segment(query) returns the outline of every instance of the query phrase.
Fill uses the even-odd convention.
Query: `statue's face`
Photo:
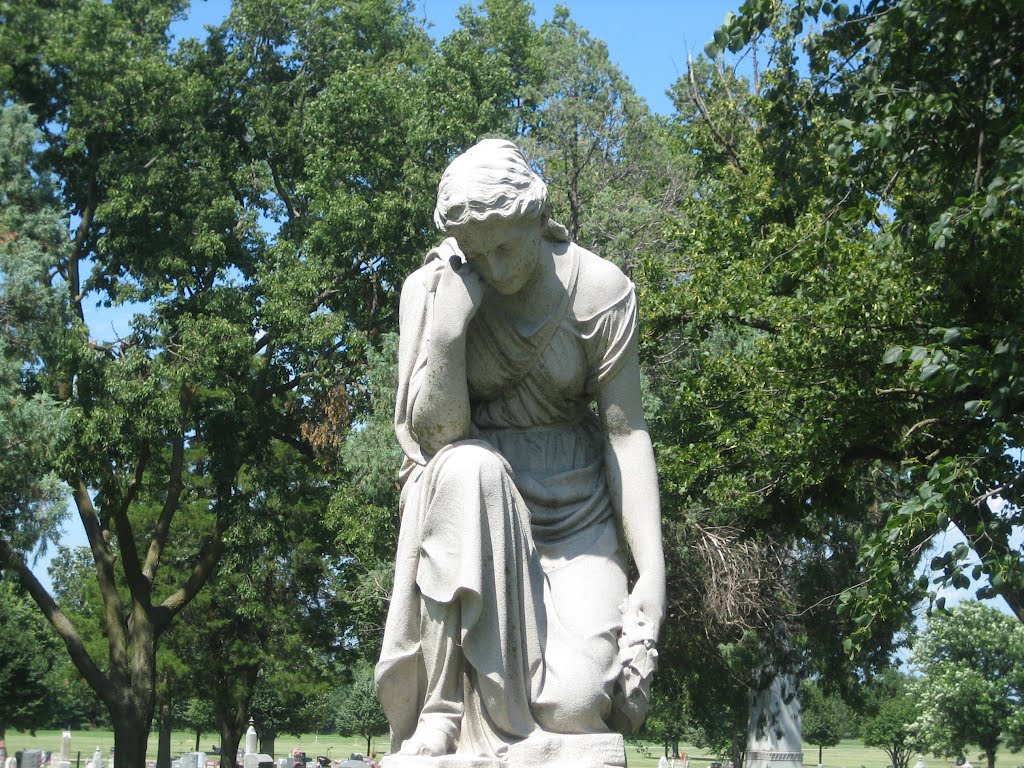
[[[523,290],[538,272],[542,227],[540,218],[517,219],[500,219],[484,222],[472,221],[458,227],[453,234],[466,257],[488,285],[502,295],[513,295]]]

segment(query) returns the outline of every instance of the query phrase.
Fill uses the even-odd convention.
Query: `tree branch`
[[[107,677],[90,656],[74,626],[39,581],[20,555],[14,551],[9,542],[0,536],[0,568],[16,573],[21,583],[36,603],[45,617],[54,628],[65,644],[75,665],[95,691],[99,692],[106,702],[107,692],[113,690]]]
[[[84,480],[79,477],[72,484],[73,497],[88,538],[96,568],[97,579],[104,606],[105,626],[107,632],[112,666],[121,669],[125,668],[126,658],[125,616],[120,597],[117,592],[114,574],[113,558],[108,539],[104,534]]]
[[[148,448],[143,450],[136,465],[133,479],[129,484],[121,501],[114,510],[114,518],[118,541],[118,545],[126,580],[134,598],[140,601],[144,606],[148,607],[151,593],[151,584],[143,579],[134,532],[129,516],[130,507],[137,496],[141,486],[149,456]]]
[[[312,446],[301,439],[276,430],[269,430],[272,437],[290,446],[300,453],[310,458],[315,458],[316,453]]]
[[[185,583],[165,600],[154,612],[154,636],[159,637],[173,619],[195,596],[211,577],[224,550],[223,534],[225,526],[218,520],[213,533],[213,538],[202,548],[199,559]]]
[[[87,201],[77,228],[67,272],[69,292],[73,309],[77,317],[84,322],[84,313],[82,305],[83,296],[81,290],[80,262],[84,257],[84,249],[96,210],[96,184],[94,180],[90,185],[87,195]]]
[[[184,454],[184,434],[180,434],[173,445],[169,474],[169,480],[165,500],[151,539],[142,573],[144,577],[151,586],[154,580],[159,562],[170,528],[172,520],[178,508],[182,491],[184,487],[183,480]]]
[[[688,74],[690,84],[691,98],[716,140],[722,147],[731,164],[742,173],[746,172],[732,143],[728,141],[715,125],[704,101],[697,87],[691,59],[689,63]]]

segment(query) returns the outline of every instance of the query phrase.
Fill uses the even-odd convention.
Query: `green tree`
[[[194,697],[189,699],[181,711],[180,723],[196,734],[195,750],[199,751],[202,734],[216,731],[217,726],[214,710],[211,701],[207,698]]]
[[[866,745],[883,749],[889,757],[892,768],[908,768],[910,760],[916,748],[910,732],[910,726],[915,719],[916,711],[914,701],[909,692],[906,677],[895,670],[891,670],[870,683],[868,687],[868,710],[863,722],[861,738]]]
[[[841,597],[866,578],[857,560],[862,542],[885,523],[878,502],[904,494],[890,417],[877,403],[885,328],[863,308],[884,303],[895,317],[904,303],[898,259],[872,248],[872,232],[855,219],[835,221],[837,204],[825,184],[835,165],[828,153],[830,126],[816,113],[799,113],[816,105],[795,56],[786,56],[790,32],[778,25],[769,69],[759,74],[756,87],[728,68],[699,57],[674,87],[673,144],[694,191],[681,199],[670,228],[679,248],[668,258],[642,259],[634,274],[643,308],[642,355],[649,381],[650,423],[658,457],[670,570],[670,622],[663,637],[663,659],[681,668],[676,689],[688,688],[692,719],[720,745],[732,744],[737,760],[746,736],[747,691],[765,686],[776,673],[812,674],[830,688],[850,685],[852,666],[870,671],[885,666],[910,617],[909,608],[875,623],[857,658],[849,659],[846,641],[855,628],[853,618],[835,613]],[[913,593],[913,564],[901,562],[902,589]],[[704,699],[715,701],[724,711],[709,715]]]
[[[997,750],[1004,741],[1015,751],[1024,744],[1024,720],[1019,703],[1024,692],[1024,628],[1011,617],[980,602],[960,603],[948,613],[933,613],[924,632],[914,646],[911,664],[919,676],[910,682],[910,693],[917,703],[917,715],[910,729],[914,739],[937,755],[953,756],[964,755],[970,745],[978,745],[984,754],[989,768],[994,768]]]
[[[32,732],[47,725],[52,713],[54,694],[51,688],[56,642],[44,621],[27,596],[21,594],[9,580],[0,578],[0,685],[6,694],[0,701],[0,739],[4,738],[7,727]]]
[[[574,21],[565,7],[556,5],[552,19],[542,24],[533,37],[531,59],[534,63],[535,81],[525,88],[526,100],[533,106],[523,119],[521,142],[549,185],[554,217],[565,225],[573,240],[620,265],[630,275],[642,254],[647,258],[661,258],[670,244],[665,235],[665,222],[675,203],[687,190],[687,184],[667,148],[668,138],[663,123],[651,115],[645,103],[609,56],[607,46]]]
[[[66,616],[80,629],[82,640],[91,653],[100,654],[105,650],[102,632],[102,602],[95,576],[95,565],[88,547],[81,546],[73,547],[58,545],[57,550],[48,567],[54,599],[62,608]],[[67,653],[56,663],[56,678],[54,682],[55,709],[51,727],[80,730],[84,727],[110,727],[109,713],[95,691],[88,684]]]
[[[377,696],[372,667],[362,667],[354,672],[352,683],[338,689],[335,707],[336,727],[341,735],[359,735],[366,739],[366,755],[371,754],[372,738],[387,732],[388,722]]]
[[[332,456],[368,402],[362,388],[366,352],[393,323],[396,285],[426,248],[435,176],[449,154],[449,139],[426,118],[447,83],[430,77],[437,57],[407,4],[393,0],[358,3],[272,3],[238,0],[227,22],[202,41],[171,41],[167,27],[185,8],[174,0],[131,3],[65,0],[43,12],[32,2],[16,0],[5,7],[1,41],[0,93],[30,103],[67,211],[76,216],[69,248],[48,250],[41,274],[56,276],[72,322],[47,321],[41,343],[34,345],[40,390],[69,413],[68,440],[54,466],[71,493],[88,537],[98,591],[99,647],[45,591],[25,564],[23,543],[3,548],[4,569],[15,570],[62,637],[79,671],[112,713],[119,766],[139,763],[155,707],[158,645],[183,611],[207,586],[238,525],[260,511],[250,503],[254,477],[274,475],[279,465],[324,462],[330,473],[303,473],[297,480],[323,491],[324,477],[345,475]],[[139,309],[125,337],[108,341],[84,322],[90,303]]]
[[[822,765],[823,748],[835,746],[840,743],[843,733],[843,727],[840,701],[833,695],[828,695],[814,681],[806,680],[801,682],[800,693],[802,737],[805,742],[819,747],[818,765]]]
[[[55,460],[68,420],[67,410],[46,392],[40,358],[55,341],[46,335],[47,327],[68,322],[65,294],[50,284],[49,265],[53,256],[65,250],[66,230],[51,179],[32,146],[39,137],[28,111],[21,106],[5,105],[0,110],[0,444],[5,459],[0,464],[0,563],[14,552],[30,551],[55,540],[61,518],[65,515],[66,496],[55,473]]]
[[[1024,619],[1024,562],[1010,538],[1021,512],[1021,393],[1018,373],[1021,320],[1020,285],[1024,262],[1014,244],[1021,234],[1022,156],[1021,122],[1023,65],[1017,53],[1024,38],[1024,25],[1010,2],[871,0],[849,4],[798,0],[786,5],[786,24],[797,33],[811,28],[800,44],[808,62],[809,103],[833,126],[827,148],[835,171],[823,186],[838,203],[831,226],[843,220],[870,225],[874,250],[898,259],[904,293],[901,310],[885,297],[863,304],[885,343],[875,402],[898,429],[889,442],[914,492],[891,500],[886,527],[860,549],[871,581],[851,597],[851,610],[864,618],[851,641],[856,644],[908,596],[902,564],[923,554],[922,542],[954,524],[968,541],[939,553],[930,561],[938,582],[963,590],[970,586],[970,575],[986,581],[979,596],[1002,595],[1019,618]],[[760,0],[750,0],[717,34],[715,48],[738,49],[770,28],[774,5]],[[795,119],[800,114],[777,102],[776,108]]]

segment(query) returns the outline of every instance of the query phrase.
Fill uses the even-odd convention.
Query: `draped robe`
[[[558,309],[527,328],[519,328],[485,300],[469,326],[466,351],[472,435],[429,456],[420,445],[410,416],[426,370],[426,353],[436,285],[447,260],[459,250],[451,238],[429,253],[425,264],[408,279],[402,293],[396,432],[405,455],[402,470],[402,517],[393,590],[377,672],[378,692],[392,728],[392,750],[413,734],[424,699],[425,676],[419,630],[424,596],[440,603],[458,602],[460,622],[458,640],[463,658],[463,716],[455,754],[483,757],[503,757],[508,745],[539,731],[562,733],[607,733],[613,684],[621,671],[616,652],[627,588],[620,531],[605,472],[606,442],[592,404],[602,381],[616,373],[636,339],[636,301],[632,284],[617,270],[576,244],[551,244],[565,292]],[[614,279],[597,284],[586,272],[599,261]]]

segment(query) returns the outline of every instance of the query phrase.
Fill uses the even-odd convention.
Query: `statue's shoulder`
[[[433,249],[424,264],[423,264],[407,276],[403,284],[402,295],[403,301],[407,297],[422,296],[435,290],[445,263],[442,259],[434,255],[439,249]]]
[[[633,284],[620,268],[610,261],[601,257],[578,245],[572,245],[576,250],[579,263],[576,292],[573,304],[574,312],[579,319],[589,319],[618,304],[633,294]]]

